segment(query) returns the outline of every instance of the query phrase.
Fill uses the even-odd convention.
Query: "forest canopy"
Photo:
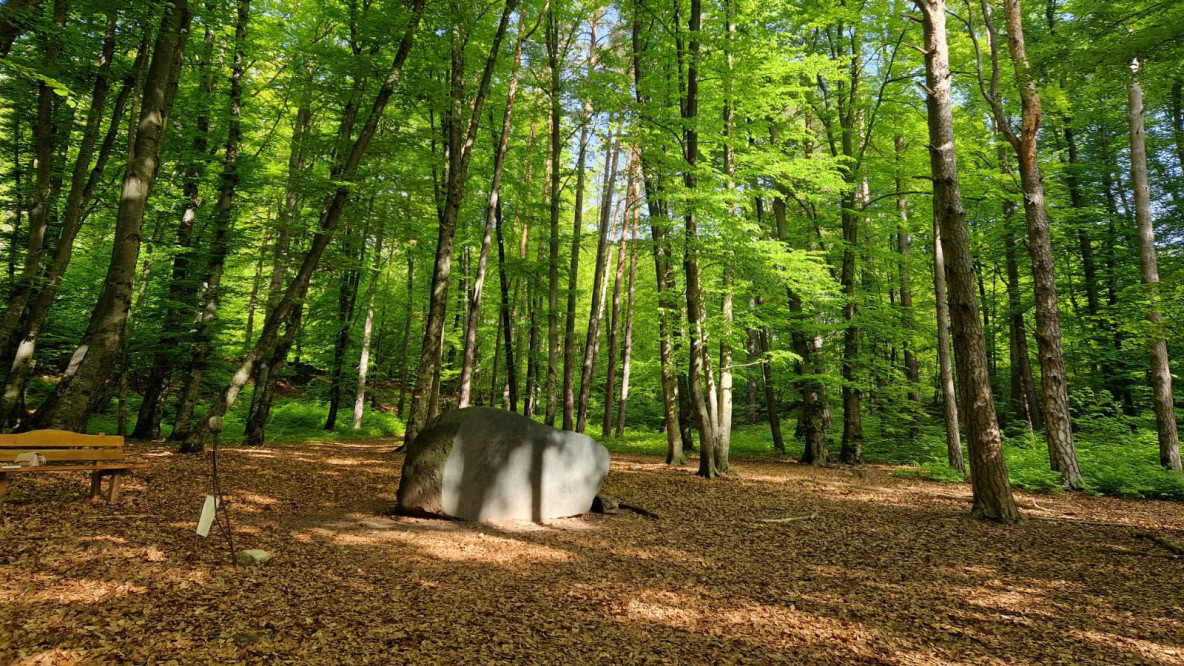
[[[1008,523],[1019,519],[1010,486],[1184,498],[1172,380],[1184,337],[1184,264],[1184,3],[1151,1],[739,0],[327,0],[4,0],[0,5],[0,289],[0,427],[106,431],[202,451],[212,417],[229,414],[229,432],[256,446],[291,431],[330,431],[334,437],[416,434],[441,411],[488,404],[625,445],[658,446],[674,466],[696,452],[701,476],[727,474],[732,444],[817,465],[889,461],[941,479],[972,480],[975,515]]]

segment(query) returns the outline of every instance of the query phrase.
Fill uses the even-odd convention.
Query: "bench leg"
[[[123,472],[116,472],[111,475],[111,480],[109,484],[108,502],[114,503],[118,499]]]
[[[2,499],[6,491],[8,477],[8,473],[0,473],[0,499]]]
[[[90,497],[92,500],[100,496],[101,492],[101,484],[102,476],[100,472],[96,471],[91,473]]]

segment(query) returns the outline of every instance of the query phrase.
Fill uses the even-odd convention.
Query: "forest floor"
[[[863,470],[815,469],[775,460],[737,460],[733,477],[707,481],[648,456],[616,455],[604,491],[654,514],[589,515],[538,525],[487,526],[391,515],[402,457],[387,440],[266,448],[223,450],[221,465],[238,548],[265,548],[274,559],[258,568],[228,566],[225,542],[196,536],[193,529],[208,485],[208,456],[181,456],[161,447],[137,447],[131,455],[151,465],[127,480],[119,503],[87,502],[85,474],[26,475],[14,480],[0,509],[0,663],[646,663],[826,663],[913,664],[1119,663],[1184,664],[1184,559],[1169,550],[1184,541],[1184,504],[1075,495],[1017,494],[1028,521],[1010,528],[967,519],[969,487],[901,478],[885,466]],[[779,524],[757,520],[809,517]]]

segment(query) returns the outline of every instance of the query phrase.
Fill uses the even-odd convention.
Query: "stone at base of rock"
[[[619,501],[611,496],[603,495],[597,495],[594,499],[591,508],[591,512],[610,515],[619,513]]]
[[[259,566],[269,561],[270,557],[266,550],[254,549],[240,551],[237,556],[237,561],[241,564],[253,566]]]

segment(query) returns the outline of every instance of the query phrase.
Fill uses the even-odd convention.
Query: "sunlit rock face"
[[[398,493],[399,509],[406,512],[423,512],[483,522],[520,520],[539,521],[587,513],[609,469],[610,458],[607,449],[586,435],[554,429],[511,412],[485,407],[476,407],[448,412],[431,424],[408,446]]]

